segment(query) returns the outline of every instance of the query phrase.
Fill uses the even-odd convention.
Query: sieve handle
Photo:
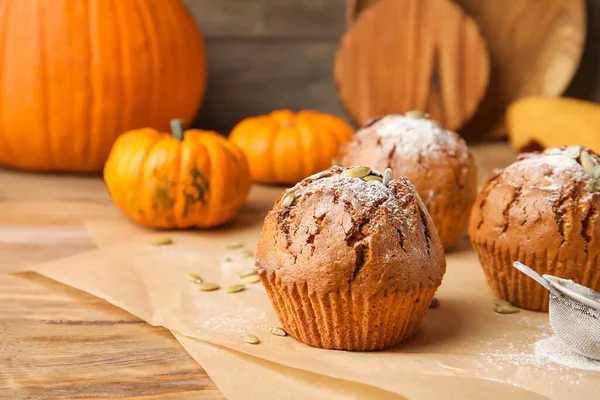
[[[529,267],[517,261],[516,260],[513,264],[514,267],[531,278],[533,279],[556,296],[561,296],[561,293],[550,284],[546,279],[541,276],[535,271]]]

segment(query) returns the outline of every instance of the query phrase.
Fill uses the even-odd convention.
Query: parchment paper
[[[371,386],[334,378],[284,366],[213,344],[186,336],[176,332],[172,332],[174,336],[193,359],[200,364],[223,394],[230,400],[259,400],[281,398],[284,392],[286,399],[337,400],[360,399],[401,400],[406,398]],[[135,236],[151,237],[151,232],[125,220],[119,221],[93,221],[86,223],[87,235],[100,247],[111,246]]]
[[[326,376],[370,385],[410,398],[536,398],[535,393],[557,399],[595,399],[600,382],[600,373],[566,368],[534,357],[534,342],[551,334],[546,314],[525,311],[511,315],[498,315],[493,312],[492,298],[474,253],[468,247],[448,255],[448,271],[438,295],[441,307],[429,311],[418,334],[400,346],[386,351],[363,353],[321,350],[307,346],[289,337],[282,338],[270,335],[267,328],[279,324],[261,285],[249,285],[248,290],[228,295],[223,290],[215,292],[199,292],[196,286],[186,281],[187,273],[196,272],[208,281],[219,282],[224,286],[238,282],[237,273],[250,262],[234,251],[224,251],[224,244],[235,240],[244,242],[248,248],[254,248],[258,239],[263,213],[257,223],[248,223],[217,232],[188,232],[169,234],[174,240],[173,246],[153,247],[146,236],[140,236],[119,245],[48,263],[34,268],[37,272],[100,297],[155,325],[161,325],[175,332],[274,363]],[[242,338],[247,332],[260,336],[262,343],[254,346],[245,343]],[[305,383],[294,377],[294,387],[287,387],[289,391],[312,384],[310,379]],[[122,224],[116,223],[114,232],[124,232]],[[232,257],[234,262],[225,262],[225,257]]]

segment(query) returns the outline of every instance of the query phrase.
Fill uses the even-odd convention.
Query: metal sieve
[[[536,271],[519,262],[514,262],[513,266],[533,279],[550,291],[550,304],[549,317],[551,325],[556,335],[575,352],[592,359],[600,360],[600,294],[586,287],[572,281],[549,275],[540,276]]]

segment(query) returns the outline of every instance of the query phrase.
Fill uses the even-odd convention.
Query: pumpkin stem
[[[170,121],[172,136],[176,139],[181,141],[182,139],[183,141],[184,133],[184,125],[183,120],[179,119],[174,119]]]

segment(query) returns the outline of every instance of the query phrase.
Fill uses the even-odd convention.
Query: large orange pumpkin
[[[233,129],[230,135],[230,140],[242,148],[247,155],[252,177],[256,181],[267,183],[295,183],[310,175],[321,171],[330,167],[340,145],[349,140],[353,133],[353,129],[342,120],[330,114],[313,111],[302,111],[297,113],[287,110],[278,110],[266,115],[244,119]]]
[[[180,117],[191,120],[199,107],[205,88],[205,57],[203,40],[181,0],[0,0],[0,164],[26,169],[42,170],[89,171],[100,170],[116,138],[124,131],[148,126],[167,130],[170,119]]]
[[[148,128],[131,131],[118,138],[105,165],[104,178],[111,196],[118,207],[133,220],[150,227],[165,228],[211,227],[225,223],[236,215],[246,200],[251,183],[247,161],[241,150],[216,132],[197,130],[183,131],[181,124],[175,119],[172,129],[173,136]]]

